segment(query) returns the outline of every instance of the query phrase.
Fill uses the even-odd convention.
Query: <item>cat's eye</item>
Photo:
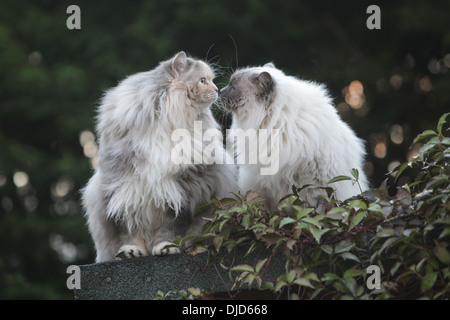
[[[200,81],[200,83],[205,84],[206,82],[206,78],[201,78]]]

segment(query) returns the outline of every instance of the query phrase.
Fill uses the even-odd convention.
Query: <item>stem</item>
[[[269,265],[270,265],[270,263],[275,254],[278,250],[281,247],[279,246],[277,247],[276,247],[273,251],[271,255],[266,263],[266,265],[263,271],[260,276],[262,277],[267,270]]]

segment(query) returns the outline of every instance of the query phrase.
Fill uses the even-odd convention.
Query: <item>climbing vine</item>
[[[340,176],[333,179],[324,188],[327,194],[320,209],[309,206],[300,196],[300,190],[311,186],[296,187],[278,203],[278,210],[274,213],[267,212],[257,194],[252,192],[245,195],[235,194],[234,198],[213,201],[197,210],[214,209],[214,214],[206,223],[203,234],[190,248],[183,248],[188,238],[177,238],[175,242],[186,255],[206,252],[210,260],[221,261],[220,266],[226,270],[233,284],[231,296],[249,288],[271,292],[275,298],[301,299],[450,299],[450,255],[449,251],[450,233],[450,139],[447,113],[439,119],[436,130],[428,130],[417,136],[412,145],[423,144],[417,156],[409,162],[400,165],[390,174],[397,182],[400,177],[409,175],[411,183],[397,186],[396,193],[390,196],[386,181],[378,188],[369,190],[344,201],[339,201],[334,198],[332,183],[343,180],[350,180],[357,185],[359,177],[358,171],[353,169],[348,176]],[[261,246],[266,248],[266,255],[253,264],[226,264],[221,260],[224,255],[231,253],[239,247],[245,247],[248,255]],[[205,297],[210,293],[194,288],[166,293],[159,292],[158,299],[195,299]],[[285,261],[284,271],[275,277],[269,277],[266,272],[276,254],[281,254]],[[380,271],[380,289],[369,288],[367,281],[370,275],[367,271],[368,266],[377,266]]]

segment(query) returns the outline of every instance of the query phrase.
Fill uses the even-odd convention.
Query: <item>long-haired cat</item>
[[[309,184],[313,186],[304,189],[300,195],[312,205],[317,205],[320,195],[325,195],[324,190],[316,187],[325,187],[330,180],[339,175],[349,175],[352,168],[359,170],[359,184],[363,190],[367,188],[367,180],[363,170],[363,161],[365,153],[363,143],[346,124],[340,119],[324,86],[311,82],[301,80],[285,74],[270,62],[262,67],[256,67],[240,69],[231,76],[229,84],[220,91],[221,101],[224,108],[234,114],[231,129],[278,130],[277,135],[268,135],[272,139],[277,139],[279,168],[277,173],[272,175],[260,175],[261,164],[244,164],[239,166],[239,184],[241,192],[252,190],[258,192],[267,202],[270,210],[274,210],[281,197],[291,192],[291,185],[300,187]],[[342,200],[360,193],[359,186],[349,181],[342,181],[334,184],[336,198]],[[255,148],[247,148],[236,152],[258,152]]]
[[[212,128],[219,128],[209,108],[218,98],[218,90],[213,81],[214,73],[207,63],[186,56],[185,52],[180,52],[173,58],[160,63],[155,69],[130,76],[105,93],[98,110],[97,129],[99,140],[98,165],[94,174],[82,192],[82,202],[87,216],[89,228],[95,244],[97,262],[112,260],[116,257],[127,258],[151,254],[155,255],[177,252],[168,246],[176,235],[200,235],[204,222],[201,216],[194,215],[195,207],[208,202],[212,196],[224,197],[238,188],[233,165],[220,165],[206,159],[198,165],[193,162],[174,162],[171,157],[175,142],[170,138],[175,129],[182,129],[193,133],[195,121],[201,121],[203,131]],[[201,153],[205,143],[192,133],[188,138],[194,153]],[[215,130],[217,136],[212,143],[216,143],[218,148],[224,148],[220,130]]]

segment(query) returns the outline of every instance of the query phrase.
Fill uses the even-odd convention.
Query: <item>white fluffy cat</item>
[[[98,262],[111,260],[116,257],[127,258],[152,254],[174,253],[164,248],[178,235],[200,235],[205,222],[200,215],[193,215],[197,206],[208,202],[212,196],[224,197],[237,189],[234,166],[217,164],[204,158],[200,165],[193,162],[175,163],[171,160],[172,151],[177,143],[171,139],[174,130],[181,129],[191,134],[188,141],[196,153],[202,153],[205,144],[194,135],[194,122],[200,121],[204,131],[211,128],[219,128],[209,108],[218,97],[218,88],[213,84],[214,72],[205,62],[187,57],[183,51],[174,57],[159,64],[155,69],[130,76],[105,93],[99,108],[97,131],[99,138],[98,166],[93,176],[83,190],[83,205],[87,214],[89,228],[95,244]],[[214,142],[217,148],[223,148],[222,134],[216,129],[217,136]]]
[[[291,185],[301,186],[310,184],[316,187],[327,186],[327,182],[339,175],[349,175],[352,168],[359,170],[359,183],[363,191],[368,188],[367,180],[363,170],[363,162],[365,154],[363,143],[339,116],[325,87],[316,83],[301,80],[285,74],[270,62],[262,67],[256,67],[240,69],[231,76],[229,84],[220,91],[222,106],[233,113],[232,129],[268,129],[268,133],[273,129],[278,129],[278,136],[272,136],[271,139],[278,139],[279,147],[279,171],[273,175],[260,175],[261,164],[244,164],[239,166],[239,184],[241,192],[245,194],[249,190],[257,191],[266,200],[270,210],[274,210],[281,197],[291,192]],[[336,198],[342,200],[360,193],[359,186],[349,181],[342,181],[331,185],[335,190]],[[325,194],[323,189],[308,187],[299,194],[312,205],[317,205],[320,196]],[[250,147],[245,150],[238,150],[238,153],[247,152],[258,152]]]

